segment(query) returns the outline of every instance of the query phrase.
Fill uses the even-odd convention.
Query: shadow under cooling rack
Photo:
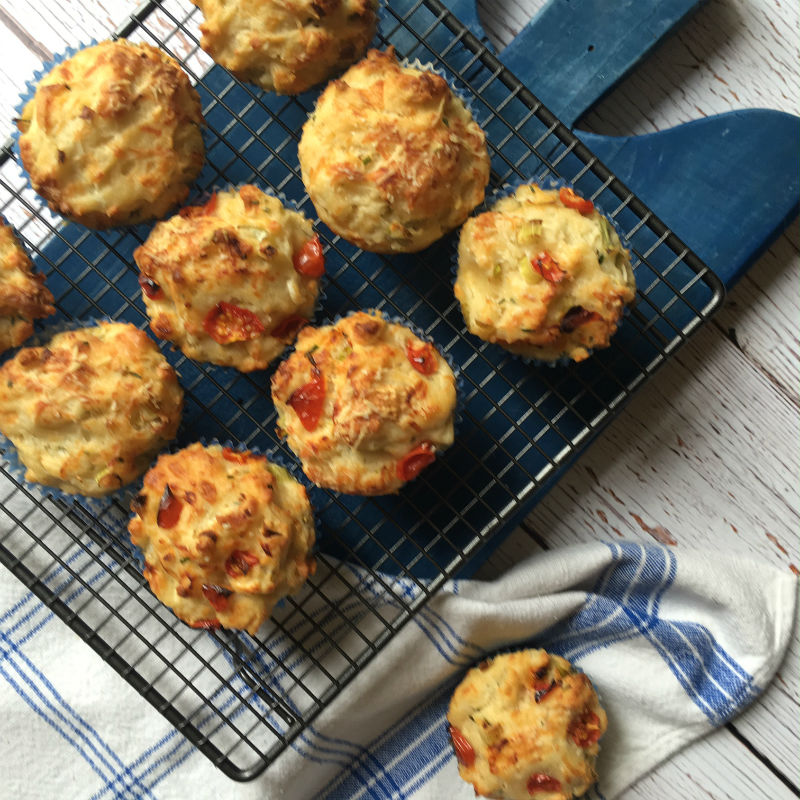
[[[55,498],[20,481],[7,453],[0,516],[0,560],[185,736],[178,747],[197,747],[232,779],[252,780],[295,740],[452,574],[465,574],[521,520],[599,430],[618,413],[634,391],[723,301],[722,283],[565,128],[437,1],[391,2],[382,15],[378,46],[394,45],[399,55],[440,70],[469,101],[474,115],[486,132],[492,158],[491,190],[521,179],[564,178],[616,221],[632,251],[638,300],[609,347],[582,363],[550,368],[532,366],[468,334],[452,291],[453,234],[415,255],[385,257],[360,251],[317,223],[326,251],[327,274],[320,322],[359,308],[379,308],[424,330],[449,357],[462,376],[461,416],[455,444],[399,495],[382,498],[349,497],[308,487],[318,518],[318,571],[299,595],[286,600],[257,635],[191,630],[155,600],[141,574],[140,555],[126,536],[129,495],[98,503]],[[207,157],[194,198],[215,187],[250,182],[283,194],[313,219],[317,218],[300,179],[296,150],[301,127],[316,100],[316,91],[290,99],[257,91],[211,63],[197,46],[199,12],[185,0],[167,0],[145,4],[117,34],[159,45],[179,59],[195,82],[203,100]],[[131,252],[147,237],[150,225],[98,233],[54,218],[27,185],[11,147],[4,148],[0,170],[0,209],[21,234],[57,300],[58,317],[69,320],[108,317],[147,326]],[[275,414],[268,392],[269,372],[248,374],[192,361],[165,347],[186,391],[186,407],[177,447],[201,438],[236,441],[295,460],[274,434]]]

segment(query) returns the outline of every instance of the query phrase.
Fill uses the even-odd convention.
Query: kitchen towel
[[[619,541],[569,547],[532,556],[494,581],[455,580],[435,595],[272,766],[252,782],[234,783],[218,770],[6,570],[0,570],[0,748],[5,796],[31,798],[182,798],[284,798],[457,800],[475,797],[472,788],[459,778],[444,719],[450,694],[466,669],[490,653],[515,646],[542,646],[569,659],[591,676],[610,719],[598,762],[599,784],[588,797],[611,799],[674,752],[732,718],[762,692],[779,665],[794,626],[796,577],[748,556],[687,550]],[[394,577],[379,581],[344,564],[324,583],[328,600],[357,580],[375,613],[396,606],[400,594],[411,602],[420,588]],[[72,605],[80,604],[93,579],[83,585],[56,569],[46,580]],[[274,685],[290,703],[294,687]],[[296,662],[292,671],[301,675],[306,665]],[[278,634],[270,650],[282,650]],[[97,568],[97,586],[107,578]],[[371,633],[367,618],[360,633]]]

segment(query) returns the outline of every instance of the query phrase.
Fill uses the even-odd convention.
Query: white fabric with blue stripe
[[[455,581],[434,597],[267,772],[248,784],[235,784],[218,771],[91,650],[6,571],[0,581],[0,711],[4,720],[0,746],[5,796],[112,799],[208,797],[375,800],[474,798],[473,789],[459,779],[444,718],[451,691],[467,667],[489,653],[518,644],[542,646],[571,660],[592,677],[610,717],[598,766],[601,780],[592,797],[609,800],[676,750],[732,718],[762,691],[778,667],[792,631],[795,609],[796,577],[748,557],[618,542],[576,546],[534,556],[494,582]],[[376,610],[397,602],[372,576],[358,575]],[[291,708],[292,688],[275,683],[271,688],[282,692]],[[54,586],[64,577],[55,569],[47,580]],[[278,636],[269,646],[278,653],[283,645]],[[410,584],[399,587],[413,597],[415,588]],[[217,696],[223,706],[236,699]],[[336,594],[332,580],[325,592]]]

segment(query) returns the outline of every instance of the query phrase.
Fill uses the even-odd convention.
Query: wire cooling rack
[[[638,289],[637,303],[608,348],[579,365],[535,368],[467,334],[452,289],[453,235],[412,257],[365,254],[318,225],[328,253],[323,318],[370,306],[407,319],[427,333],[462,371],[463,407],[456,444],[396,497],[369,499],[348,497],[309,488],[318,516],[318,570],[300,594],[284,602],[257,635],[189,629],[155,600],[141,574],[140,556],[126,535],[127,499],[91,502],[53,496],[14,478],[13,450],[6,449],[0,485],[0,561],[185,735],[184,748],[197,747],[231,778],[249,781],[265,769],[290,743],[298,743],[313,720],[417,612],[449,576],[469,570],[516,525],[598,431],[617,414],[631,394],[723,301],[722,283],[660,222],[437,0],[392,0],[384,11],[379,34],[380,46],[394,45],[399,55],[440,69],[468,99],[489,140],[493,168],[490,189],[521,178],[563,177],[615,219],[631,246]],[[299,175],[295,150],[300,130],[317,94],[288,98],[265,94],[235,80],[198,50],[199,12],[185,0],[165,0],[144,4],[116,34],[156,44],[179,59],[201,92],[206,122],[207,163],[196,184],[196,196],[213,186],[251,182],[280,191],[316,220]],[[28,186],[9,144],[0,153],[0,210],[20,232],[56,299],[60,319],[109,317],[147,326],[131,252],[146,238],[150,226],[99,233],[55,219]],[[268,395],[268,373],[244,374],[191,361],[165,347],[186,391],[186,409],[178,447],[202,437],[238,442],[294,458],[274,436],[275,413]]]

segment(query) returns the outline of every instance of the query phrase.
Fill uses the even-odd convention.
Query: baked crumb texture
[[[377,0],[230,0],[192,0],[205,16],[201,27],[201,47],[218,63],[242,80],[281,94],[298,94],[328,79],[361,57],[377,29]]]
[[[318,485],[349,494],[374,495],[394,493],[435,459],[436,454],[453,443],[456,400],[456,381],[451,367],[431,343],[421,340],[405,326],[387,321],[379,312],[355,312],[333,324],[317,328],[307,327],[300,332],[294,352],[279,367],[272,379],[272,395],[278,415],[279,434],[285,435],[309,479]]]
[[[44,346],[23,348],[0,368],[0,431],[12,441],[26,470],[27,480],[59,488],[64,492],[93,496],[104,496],[136,480],[148,467],[159,451],[175,436],[182,415],[183,395],[176,373],[147,334],[129,323],[102,323],[95,326],[58,333]]]
[[[143,550],[146,564],[144,574],[157,598],[192,628],[240,628],[255,634],[280,599],[297,591],[314,571],[315,562],[311,552],[315,539],[313,514],[304,488],[283,469],[257,453],[195,443],[173,454],[163,454],[145,476],[141,493],[133,500],[129,530],[133,543]]]
[[[147,239],[133,254],[139,270],[143,298],[154,334],[175,344],[190,358],[236,368],[245,372],[262,369],[282,353],[313,314],[324,269],[322,246],[309,221],[300,213],[284,207],[281,201],[250,185],[213,194],[205,205],[186,207],[170,219],[156,224]]]
[[[583,795],[596,780],[595,762],[599,749],[598,741],[607,728],[607,719],[588,676],[573,669],[565,659],[538,649],[529,649],[499,655],[470,670],[452,695],[447,717],[461,777],[473,786],[477,795],[508,800],[569,800]]]
[[[458,249],[458,270],[454,290],[470,333],[523,356],[550,362],[563,358],[581,362],[594,350],[608,346],[617,329],[625,306],[634,301],[636,288],[629,252],[624,248],[614,227],[591,203],[568,188],[550,190],[531,184],[519,186],[513,194],[499,200],[492,209],[468,220],[461,230]]]
[[[391,47],[387,51],[372,50],[340,78],[328,84],[303,128],[298,151],[303,181],[320,218],[339,235],[366,250],[384,253],[419,251],[462,223],[483,198],[491,169],[484,133],[460,98],[455,95],[444,78],[433,72],[399,64]]]
[[[0,220],[0,352],[19,346],[34,333],[33,321],[55,313],[54,299],[50,291],[46,288],[44,275],[34,272],[31,261],[11,227]]]
[[[119,39],[87,47],[54,67],[37,85],[33,98],[26,104],[18,121],[20,155],[36,192],[45,199],[52,211],[92,228],[101,229],[163,217],[172,207],[186,199],[190,184],[201,170],[205,158],[201,130],[203,122],[200,98],[176,60],[152,45]]]

